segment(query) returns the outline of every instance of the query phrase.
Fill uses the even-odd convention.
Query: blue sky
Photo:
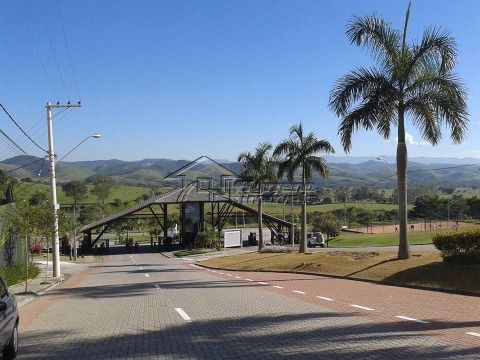
[[[43,146],[47,145],[45,103],[81,99],[84,107],[63,113],[54,119],[56,152],[61,156],[90,134],[100,132],[103,139],[88,141],[69,156],[68,160],[168,158],[191,159],[204,154],[216,158],[233,160],[242,151],[253,150],[259,142],[268,141],[275,144],[287,136],[289,127],[301,119],[305,128],[330,141],[340,155],[344,155],[337,136],[338,119],[327,108],[329,93],[336,79],[356,67],[373,64],[371,57],[361,49],[349,44],[345,35],[346,23],[355,15],[380,14],[397,28],[402,28],[407,1],[358,0],[354,1],[146,1],[47,0],[41,1],[5,0],[0,15],[3,30],[0,34],[2,53],[0,57],[0,101],[30,134]],[[478,138],[480,134],[480,77],[479,24],[480,2],[473,0],[446,1],[413,0],[409,32],[410,38],[420,35],[427,25],[439,25],[451,32],[457,40],[459,53],[458,73],[468,88],[471,123],[468,139],[460,145],[452,145],[445,131],[443,141],[435,148],[424,144],[417,131],[409,124],[406,131],[410,134],[409,156],[464,157],[480,157]],[[387,142],[375,133],[358,132],[354,137],[351,156],[395,155],[395,138]],[[0,114],[0,128],[22,145],[29,154],[40,155],[40,151],[30,144],[4,115]],[[21,154],[0,141],[0,159]],[[62,26],[65,30],[69,51],[65,42]]]

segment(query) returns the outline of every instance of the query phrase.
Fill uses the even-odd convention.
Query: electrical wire
[[[20,130],[31,142],[44,152],[48,153],[48,151],[43,148],[29,136],[17,122],[6,109],[3,105],[3,104],[0,103],[0,106],[10,119]]]
[[[78,98],[79,101],[80,99],[80,94],[77,80],[74,68],[70,50],[69,43],[67,40],[66,32],[65,30],[63,16],[60,5],[58,0],[56,2],[59,15],[60,22],[64,39],[65,45],[66,48],[70,66],[72,73],[76,90]]]
[[[474,164],[470,164],[451,166],[439,168],[423,169],[421,169],[408,171],[408,173],[421,172],[432,171],[450,169],[459,168],[475,166],[479,166],[480,164],[480,163],[472,163]]]
[[[50,50],[56,66],[61,81],[68,99],[70,99],[70,98],[66,84],[60,65],[58,61],[56,53],[50,35],[47,24],[45,20],[45,17],[40,17],[42,18],[46,36],[49,44]]]
[[[45,156],[44,158],[41,158],[26,164],[16,168],[5,171],[7,173],[9,173],[26,167],[41,161],[45,160]]]
[[[0,129],[0,133],[7,139],[16,147],[22,152],[26,155],[30,155],[27,152],[8,136],[4,131]]]
[[[40,54],[40,52],[35,40],[33,33],[29,25],[23,8],[20,1],[16,1],[17,4],[21,12],[28,32],[33,45],[37,56],[40,62],[42,68],[49,84],[52,91],[58,102],[59,98],[55,88],[49,75],[46,67]]]

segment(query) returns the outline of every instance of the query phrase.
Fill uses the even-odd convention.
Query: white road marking
[[[276,285],[272,286],[273,287],[279,289],[283,289],[283,287]]]
[[[139,270],[143,270],[143,267],[139,267]]]
[[[217,273],[217,271],[213,270],[212,271],[213,273]]]
[[[369,311],[374,311],[375,309],[359,305],[353,304],[349,305],[352,307],[353,307]]]
[[[158,291],[160,288],[160,286],[158,284],[154,284],[154,286]]]
[[[248,281],[252,282],[254,280],[246,278],[245,280]]]
[[[473,336],[480,337],[480,333],[470,332],[468,332],[465,334]]]
[[[420,323],[428,323],[428,321],[421,320],[417,319],[404,316],[394,316],[397,318],[409,321],[412,321]]]
[[[331,298],[321,296],[316,296],[317,298],[328,301],[335,301]]]
[[[235,276],[235,278],[240,279],[242,278],[239,276]]]
[[[305,294],[305,292],[296,290],[293,290],[292,292],[300,294]]]
[[[267,285],[267,283],[265,282],[256,282],[259,284],[263,285]]]
[[[145,274],[145,277],[149,278],[149,274]]]
[[[224,273],[223,272],[219,272],[219,274],[224,275]]]
[[[225,274],[226,276],[233,277],[233,275],[229,274]]]
[[[187,315],[183,309],[179,308],[175,308],[175,309],[177,312],[185,321],[190,322],[193,320]]]

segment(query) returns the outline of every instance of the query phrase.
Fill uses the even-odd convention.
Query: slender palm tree
[[[276,165],[269,153],[272,148],[272,145],[268,143],[260,143],[253,154],[249,152],[241,153],[238,157],[237,161],[243,164],[243,168],[240,177],[240,181],[249,184],[257,191],[258,201],[258,215],[259,237],[258,243],[259,247],[259,251],[264,247],[263,236],[262,202],[262,198],[265,185],[276,181],[275,168]]]
[[[469,122],[466,101],[466,92],[462,83],[453,72],[457,56],[455,40],[449,33],[437,27],[430,27],[425,30],[421,40],[408,43],[406,37],[410,11],[410,3],[406,13],[403,34],[391,28],[390,24],[376,16],[356,17],[348,24],[346,33],[351,43],[369,49],[377,62],[377,67],[359,68],[345,75],[337,81],[331,93],[329,106],[341,119],[338,131],[345,152],[350,152],[352,134],[360,128],[368,130],[374,129],[387,140],[390,136],[391,127],[397,127],[398,134],[396,159],[399,200],[399,217],[400,233],[398,259],[410,258],[410,253],[407,236],[407,151],[405,137],[405,117],[409,118],[425,140],[435,146],[441,139],[441,127],[443,122],[450,130],[453,143],[460,143],[466,135]]]
[[[273,153],[274,157],[279,160],[278,171],[278,177],[280,178],[286,175],[288,180],[293,183],[294,176],[295,172],[301,169],[302,179],[302,197],[301,224],[300,253],[306,253],[306,185],[316,170],[322,178],[328,177],[328,168],[326,162],[323,158],[316,156],[320,153],[328,154],[336,152],[327,140],[318,140],[314,133],[304,134],[302,123],[290,127],[290,136],[278,144]]]

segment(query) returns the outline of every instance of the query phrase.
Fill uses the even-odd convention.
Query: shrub
[[[26,268],[25,264],[17,264],[12,266],[6,267],[0,267],[0,274],[6,282],[8,286],[11,286],[19,283],[25,281],[26,273]],[[39,275],[39,270],[37,266],[33,263],[29,263],[29,279],[34,278]]]
[[[40,244],[30,245],[30,252],[33,254],[39,255],[41,254],[43,250],[43,246]]]
[[[221,246],[217,232],[213,230],[206,230],[208,231],[200,232],[198,233],[195,245],[195,247],[204,248],[214,248],[218,250],[222,247]]]
[[[266,246],[260,250],[260,253],[290,253],[298,251],[298,248],[294,248],[286,246]]]
[[[444,261],[456,263],[480,263],[480,229],[473,229],[475,230],[456,231],[452,231],[445,233],[439,233],[434,235],[433,239],[433,243],[437,249],[441,251]]]

